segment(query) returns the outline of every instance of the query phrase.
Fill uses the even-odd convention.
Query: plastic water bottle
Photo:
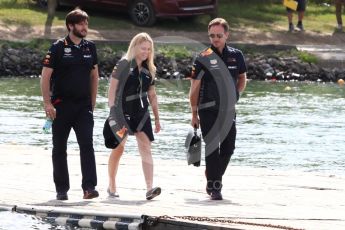
[[[52,125],[53,121],[49,118],[47,118],[43,126],[43,129],[44,133],[50,133],[50,132]]]

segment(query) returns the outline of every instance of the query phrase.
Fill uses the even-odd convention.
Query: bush
[[[184,46],[160,46],[162,47],[158,47],[158,53],[160,53],[164,56],[170,58],[184,58],[191,57],[192,55],[190,51]]]

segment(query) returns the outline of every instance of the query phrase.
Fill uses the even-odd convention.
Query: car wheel
[[[141,26],[151,26],[155,23],[156,19],[155,13],[152,5],[151,1],[147,0],[138,0],[134,1],[130,8],[130,15],[132,20],[136,25]]]

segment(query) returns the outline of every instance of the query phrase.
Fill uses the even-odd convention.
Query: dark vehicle
[[[120,12],[128,12],[131,18],[136,25],[143,26],[150,26],[154,24],[157,18],[166,17],[180,17],[193,16],[207,14],[214,18],[217,14],[218,0],[58,0],[58,6],[63,5],[78,6],[93,9],[99,9]],[[36,0],[42,5],[47,5],[47,0]]]

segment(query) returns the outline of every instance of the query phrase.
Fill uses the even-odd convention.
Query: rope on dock
[[[228,224],[241,225],[245,225],[270,228],[287,230],[305,230],[302,228],[296,228],[287,226],[271,224],[267,224],[251,222],[243,221],[231,220],[230,218],[218,217],[212,217],[190,216],[173,216],[171,217],[166,215],[164,216],[155,217],[154,219],[157,223],[160,220],[177,220],[179,219],[191,221],[195,223],[196,221],[199,222],[204,222],[220,224]]]

